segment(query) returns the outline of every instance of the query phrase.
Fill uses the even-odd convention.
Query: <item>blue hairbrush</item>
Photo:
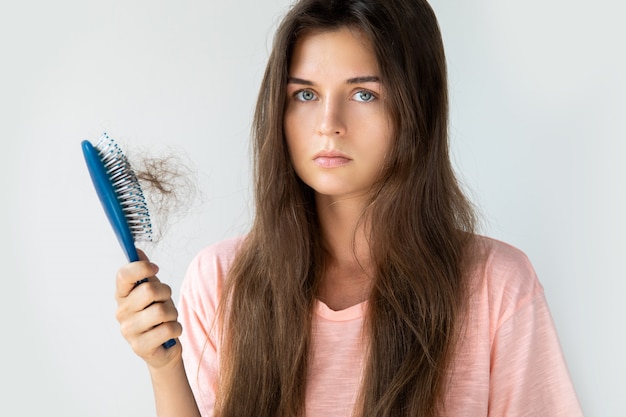
[[[129,162],[121,149],[105,132],[94,147],[88,140],[82,141],[82,149],[92,181],[105,212],[121,246],[129,262],[139,261],[139,256],[134,242],[152,240],[152,228],[147,203],[137,178]],[[177,344],[173,338],[162,344],[167,349]],[[137,285],[147,281],[145,279],[138,282]]]

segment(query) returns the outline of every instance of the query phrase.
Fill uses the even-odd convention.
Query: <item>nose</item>
[[[347,129],[343,106],[339,103],[329,99],[321,105],[318,127],[318,133],[322,136],[340,136],[345,134]]]

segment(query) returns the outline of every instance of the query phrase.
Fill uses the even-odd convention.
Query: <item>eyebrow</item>
[[[352,78],[347,80],[347,83],[350,84],[366,83],[371,82],[380,82],[379,76],[375,76],[371,75],[369,76],[364,76]]]
[[[361,76],[348,79],[347,82],[349,84],[355,84],[373,82],[380,82],[380,77],[371,75],[369,76]],[[311,86],[316,85],[311,81],[295,77],[288,77],[288,84],[298,84]]]

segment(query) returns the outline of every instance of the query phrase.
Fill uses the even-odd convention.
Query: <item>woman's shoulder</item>
[[[220,241],[205,247],[198,252],[189,264],[185,278],[183,282],[183,291],[187,290],[192,291],[197,290],[214,292],[219,291],[234,259],[245,240],[245,236],[239,236]]]
[[[510,244],[494,238],[480,235],[475,237],[473,245],[474,253],[480,261],[490,268],[494,269],[525,269],[532,268],[531,262],[525,252],[518,248]]]
[[[506,314],[504,310],[511,310],[509,313],[518,309],[538,295],[543,293],[543,288],[540,283],[534,268],[526,253],[512,245],[490,237],[478,236],[473,246],[474,260],[472,269],[473,283],[477,285],[478,291],[488,298],[490,305],[500,311],[500,314]]]
[[[246,236],[236,236],[238,237],[233,237],[217,242],[203,248],[197,253],[192,262],[201,265],[218,263],[224,265],[229,265],[238,252]]]

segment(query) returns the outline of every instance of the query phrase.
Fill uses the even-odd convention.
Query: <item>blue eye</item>
[[[297,92],[296,92],[294,96],[297,100],[305,102],[315,100],[316,96],[312,91],[308,90],[301,90]]]
[[[357,101],[364,102],[368,102],[372,101],[376,99],[376,96],[371,92],[367,90],[361,90],[354,95],[355,100]]]

